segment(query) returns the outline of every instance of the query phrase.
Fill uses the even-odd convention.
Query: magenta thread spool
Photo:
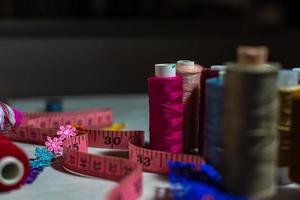
[[[155,76],[148,78],[149,111],[150,137],[150,148],[156,150],[165,151],[175,153],[181,153],[183,141],[182,137],[183,131],[183,84],[181,76],[176,76],[176,66],[173,64],[155,64]]]

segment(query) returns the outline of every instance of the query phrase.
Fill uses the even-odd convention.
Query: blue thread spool
[[[222,105],[223,93],[224,79],[223,81],[224,72],[220,74],[219,78],[214,78],[206,80],[206,110],[204,124],[205,122],[204,129],[204,158],[212,165],[218,170],[220,165],[221,159],[221,154],[223,153],[223,149],[221,147],[221,136],[220,138],[221,130],[221,119]]]
[[[63,111],[63,107],[61,99],[58,99],[54,98],[52,99],[48,99],[46,103],[46,110],[44,111],[49,112],[61,112]]]

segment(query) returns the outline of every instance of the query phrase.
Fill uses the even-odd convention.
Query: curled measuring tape
[[[64,141],[63,146],[63,167],[69,171],[81,174],[119,181],[119,185],[109,192],[107,199],[112,200],[126,200],[137,199],[142,193],[142,170],[150,172],[164,174],[168,172],[168,160],[198,163],[202,163],[203,159],[198,156],[192,155],[171,153],[146,149],[144,146],[144,131],[111,131],[87,129],[83,131],[79,131],[78,135]],[[56,135],[56,129],[46,128],[22,127],[13,130],[13,131],[5,135],[13,140],[17,141],[41,144],[45,142],[47,136],[52,137]],[[129,159],[100,155],[89,154],[87,151],[88,147],[92,147],[112,149],[128,149]],[[53,121],[52,119],[48,119],[49,121]],[[61,120],[65,122],[67,120]]]
[[[101,128],[106,127],[112,125],[113,121],[113,115],[111,109],[97,109],[93,110],[90,110],[70,112],[45,112],[29,113],[25,113],[23,125],[38,128],[57,128],[61,125],[68,124],[75,124],[78,126],[96,128]]]

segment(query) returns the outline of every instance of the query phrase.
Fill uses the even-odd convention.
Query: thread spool
[[[0,145],[2,150],[0,152],[0,191],[6,191],[18,188],[21,184],[25,182],[28,176],[29,172],[29,164],[28,159],[24,152],[19,148],[7,139],[4,136],[0,135]]]
[[[207,68],[203,68],[201,72],[200,79],[200,94],[199,113],[199,124],[198,143],[198,151],[201,156],[203,153],[203,139],[204,125],[205,109],[205,105],[206,89],[205,91],[206,84],[206,80],[210,78],[213,78],[218,77],[219,72],[220,71]]]
[[[46,107],[45,111],[48,112],[61,112],[63,111],[63,107],[61,99],[57,98],[50,98],[52,99],[48,99],[46,103]]]
[[[199,108],[200,86],[200,75],[202,68],[201,66],[197,65],[192,61],[186,60],[177,61],[176,71],[177,75],[181,76],[183,80],[183,99],[184,109],[183,114],[184,112],[183,125],[183,151],[186,153],[190,153],[197,149],[197,145],[199,126],[199,111],[198,113]]]
[[[246,67],[258,67],[263,66],[266,62],[267,64],[268,56],[268,48],[265,46],[259,46],[255,47],[251,46],[239,46],[237,49],[237,60],[239,64],[239,66]]]
[[[221,141],[224,152],[222,155],[220,171],[224,181],[223,184],[224,189],[236,194],[256,199],[263,199],[272,196],[276,189],[275,181],[277,137],[276,129],[278,109],[278,103],[276,86],[277,82],[277,67],[237,67],[236,65],[228,68],[224,82],[224,99],[221,130]]]
[[[278,184],[282,185],[292,183],[288,176],[289,172],[288,168],[290,160],[291,136],[292,108],[292,96],[300,91],[300,86],[298,86],[298,76],[297,72],[292,71],[288,70],[280,70],[278,83],[279,89],[280,107],[279,114],[278,131],[280,140],[279,141],[279,147],[278,151],[279,155],[278,166]]]
[[[12,128],[20,126],[22,122],[23,118],[22,113],[16,109],[12,108],[6,104],[1,102],[0,103],[0,131],[4,131],[9,130]]]
[[[217,78],[208,79],[206,82],[206,93],[205,108],[206,106],[204,125],[204,149],[203,154],[206,161],[212,165],[217,169],[220,169],[221,155],[223,151],[221,140],[221,117],[223,104],[223,100],[224,74],[220,72],[219,77]]]
[[[300,84],[300,68],[293,68],[292,70],[297,72],[298,74],[298,84]]]
[[[299,157],[300,147],[300,123],[299,125],[300,117],[300,92],[298,91],[293,94],[292,99],[292,115],[291,136],[291,148],[290,152],[289,169],[289,175],[290,179],[294,182],[300,183],[300,161]]]
[[[226,71],[227,67],[226,65],[212,65],[211,68],[212,70],[225,71]]]
[[[155,64],[155,77],[148,78],[149,111],[150,137],[150,148],[156,150],[178,153],[182,152],[182,147],[183,141],[182,137],[183,125],[183,84],[181,76],[176,76],[176,66],[173,64]]]

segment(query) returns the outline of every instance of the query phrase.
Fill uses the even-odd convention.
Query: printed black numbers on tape
[[[146,166],[150,166],[151,162],[149,161],[151,161],[150,157],[146,157],[145,155],[145,157],[142,155],[138,154],[137,157],[137,162]]]
[[[78,151],[79,149],[79,144],[77,143],[73,144],[68,146],[68,147],[74,150]]]
[[[105,142],[103,143],[107,144],[111,144],[118,145],[121,143],[121,138],[120,137],[116,137],[106,136],[105,138]]]

